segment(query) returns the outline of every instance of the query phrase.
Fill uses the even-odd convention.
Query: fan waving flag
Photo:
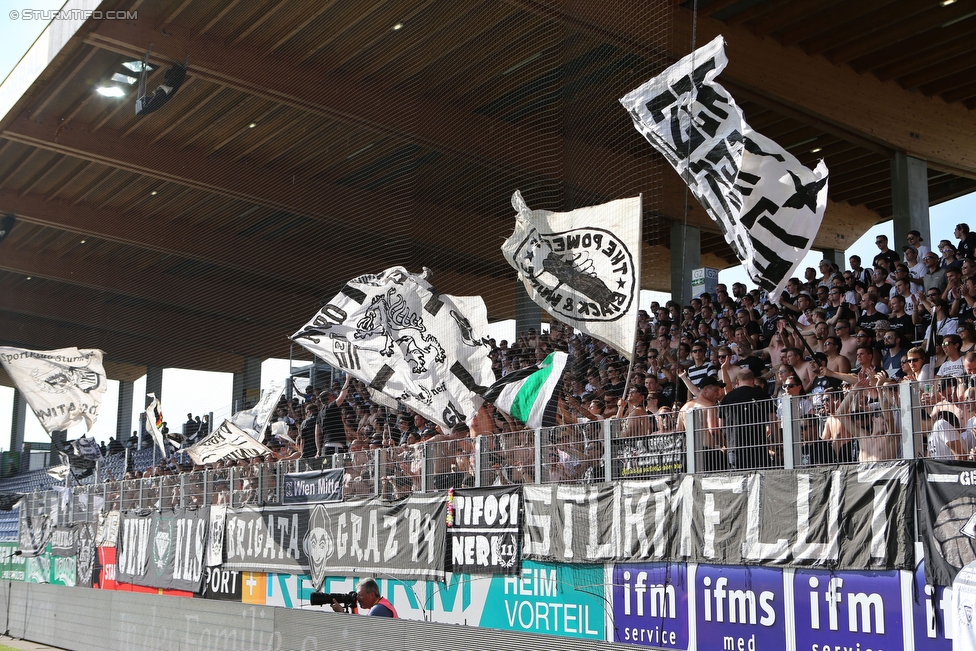
[[[96,421],[103,394],[106,388],[106,376],[102,362],[103,354],[101,350],[89,349],[67,348],[45,351],[37,351],[12,347],[0,347],[0,361],[18,390],[22,393],[43,427],[49,433],[58,430],[65,430],[77,423],[84,421],[90,431]]]
[[[632,358],[638,311],[638,296],[640,287],[641,197],[625,199],[563,213],[529,209],[517,190],[511,200],[517,214],[515,232],[501,245],[504,258],[516,269],[531,299],[557,319],[612,346],[628,358]]]
[[[751,129],[730,94],[714,80],[728,64],[721,35],[619,100],[630,113],[637,128],[676,170],[711,217],[720,227],[751,279],[768,292],[777,303],[788,279],[793,276],[819,231],[827,201],[827,169],[822,160],[812,172],[781,146]]]
[[[550,353],[541,363],[508,374],[490,387],[484,396],[486,400],[531,428],[555,426],[558,400],[566,370],[568,355],[563,352]]]
[[[291,338],[331,365],[366,383],[370,388],[406,405],[429,420],[447,428],[472,420],[483,402],[480,395],[494,380],[486,342],[487,312],[482,297],[459,297],[440,294],[427,282],[428,270],[422,275],[413,274],[400,267],[393,267],[379,274],[365,275],[352,280],[300,330]]]
[[[161,406],[157,398],[153,392],[146,395],[152,399],[149,405],[146,409],[146,428],[149,432],[164,458],[168,457],[167,447],[165,443],[165,439],[162,433],[163,416],[161,410]]]

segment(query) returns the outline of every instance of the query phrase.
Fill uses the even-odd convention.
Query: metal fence
[[[56,510],[68,521],[91,518],[93,513],[108,508],[182,508],[213,504],[265,506],[281,503],[284,474],[313,469],[343,469],[345,498],[379,496],[394,499],[413,493],[495,485],[538,483],[591,483],[623,479],[639,479],[685,472],[723,472],[767,468],[791,468],[842,463],[870,462],[923,457],[976,460],[976,375],[911,383],[898,382],[804,395],[784,395],[773,399],[704,407],[688,405],[680,411],[530,430],[505,429],[475,438],[451,438],[401,446],[353,444],[350,451],[319,460],[220,463],[208,470],[74,486],[71,491],[32,493],[31,508]]]

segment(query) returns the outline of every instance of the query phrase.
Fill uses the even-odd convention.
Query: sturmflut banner
[[[474,574],[519,574],[521,567],[521,503],[521,486],[455,490],[448,503],[451,515],[447,533],[452,572]]]
[[[728,243],[733,248],[751,279],[778,301],[788,279],[793,276],[818,233],[826,206],[828,173],[822,160],[812,172],[775,142],[752,130],[730,94],[715,80],[728,64],[721,35],[619,100],[635,121],[635,126],[677,171],[712,219],[720,226]]]
[[[58,430],[66,430],[76,423],[85,422],[89,430],[94,425],[106,386],[106,376],[102,361],[103,351],[92,349],[66,348],[47,351],[37,351],[12,347],[0,347],[0,362],[10,376],[17,388],[24,396],[39,421],[48,433]]]
[[[581,208],[565,213],[529,209],[517,190],[511,200],[517,214],[515,231],[502,245],[503,256],[518,273],[531,299],[557,319],[616,348],[622,354],[631,359],[637,319],[640,278],[641,228],[641,201],[639,197],[614,201],[602,205]]]
[[[368,384],[370,388],[406,405],[429,420],[448,428],[471,420],[483,402],[480,395],[495,379],[487,353],[487,311],[481,296],[452,296],[438,293],[427,280],[428,270],[422,275],[413,274],[399,266],[353,279],[291,339],[329,364]]]
[[[165,510],[146,515],[139,512],[127,512],[122,515],[117,548],[116,579],[121,582],[150,587],[198,592],[201,588],[209,520],[209,508],[204,507],[196,510]]]
[[[871,569],[911,569],[914,557],[911,529],[894,523],[910,522],[913,503],[912,462],[899,462],[888,465],[866,465],[804,470],[776,470],[718,475],[683,475],[655,480],[596,485],[523,486],[523,559],[579,563],[659,561],[811,567],[860,570]]]

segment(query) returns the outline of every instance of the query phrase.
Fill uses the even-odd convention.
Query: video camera
[[[311,605],[316,606],[326,605],[331,606],[333,601],[343,606],[346,612],[356,608],[358,604],[357,594],[354,590],[348,593],[334,593],[312,592],[310,595],[310,601]]]

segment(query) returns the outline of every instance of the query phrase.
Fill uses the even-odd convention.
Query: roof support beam
[[[199,349],[196,347],[108,331],[97,328],[87,328],[52,320],[0,310],[0,343],[43,350],[74,346],[81,348],[95,348],[103,350],[107,359],[134,364],[224,372],[238,372],[244,369],[244,356]]]

